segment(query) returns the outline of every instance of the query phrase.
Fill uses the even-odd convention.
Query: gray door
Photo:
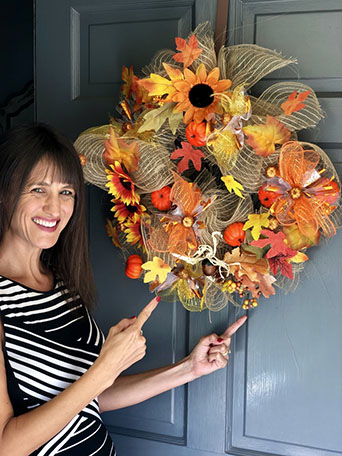
[[[332,241],[308,251],[310,259],[295,295],[285,295],[280,292],[274,297],[260,302],[259,308],[250,313],[248,323],[236,336],[229,368],[131,408],[105,414],[104,419],[113,436],[120,456],[155,455],[283,455],[334,456],[342,454],[342,361],[341,357],[342,287],[340,276],[342,238],[341,231]],[[38,120],[50,122],[74,139],[86,128],[107,123],[108,113],[113,113],[120,89],[121,66],[133,64],[136,70],[148,62],[157,49],[174,47],[174,36],[186,36],[197,24],[207,20],[215,21],[216,0],[72,0],[36,0],[36,107]],[[341,90],[342,84],[342,10],[340,0],[243,1],[230,0],[228,34],[230,44],[255,43],[298,58],[298,70],[273,74],[255,89],[262,92],[263,85],[282,79],[299,79],[315,88],[327,117],[318,128],[305,134],[305,139],[318,143],[330,156],[341,173],[342,133],[340,125],[342,114]],[[99,294],[97,318],[104,330],[124,316],[136,315],[150,296],[144,284],[125,278],[120,252],[115,250],[105,232],[106,199],[102,190],[90,189],[89,194],[89,229],[91,252]],[[188,314],[181,305],[162,302],[146,326],[145,334],[148,340],[148,356],[131,371],[144,370],[181,359],[202,335],[212,331],[219,332],[239,314],[233,309],[226,309],[209,317],[207,312]]]

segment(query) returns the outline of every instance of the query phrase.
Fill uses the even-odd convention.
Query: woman
[[[146,342],[141,330],[157,304],[159,298],[154,298],[137,317],[122,320],[111,328],[105,341],[90,312],[94,302],[95,291],[88,257],[85,216],[85,198],[82,171],[78,157],[71,143],[52,128],[42,124],[14,128],[0,141],[0,332],[2,348],[0,355],[0,455],[51,455],[62,451],[64,455],[115,455],[113,443],[101,420],[100,412],[128,406],[142,401],[162,392],[226,366],[231,337],[244,322],[247,317],[241,317],[220,337],[214,334],[203,338],[188,357],[173,365],[136,375],[122,376],[123,371],[145,356]]]

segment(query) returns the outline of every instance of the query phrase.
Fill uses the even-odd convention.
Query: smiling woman
[[[14,244],[6,241],[17,232],[16,245],[27,254],[23,245],[23,237],[28,237],[26,242],[37,242],[42,249],[41,256],[42,265],[68,284],[69,292],[75,295],[79,294],[86,305],[90,307],[94,306],[95,289],[88,257],[85,211],[85,193],[83,176],[78,157],[70,141],[54,129],[42,124],[37,124],[15,128],[2,138],[0,145],[2,152],[0,156],[0,231],[0,241],[2,252],[5,247]],[[5,255],[1,253],[0,262],[4,261]]]
[[[85,217],[85,192],[81,165],[77,154],[69,141],[49,126],[37,124],[11,130],[0,142],[0,342],[0,456],[42,456],[55,455],[62,452],[66,456],[92,455],[101,456],[115,456],[115,448],[110,436],[102,421],[101,412],[135,404],[227,365],[231,338],[247,317],[242,317],[232,325],[219,337],[214,334],[202,338],[191,354],[177,363],[140,374],[125,376],[121,373],[145,356],[146,344],[142,328],[159,301],[159,297],[152,299],[138,316],[124,319],[110,329],[106,340],[89,311],[94,302],[94,288],[88,254]]]

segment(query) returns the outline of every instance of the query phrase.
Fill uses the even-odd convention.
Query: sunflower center
[[[208,106],[213,103],[214,99],[213,95],[214,93],[213,89],[208,85],[206,84],[198,84],[194,86],[193,86],[189,92],[189,97],[190,103],[194,106],[198,108],[204,108]]]
[[[120,178],[120,182],[122,186],[126,189],[130,191],[132,188],[132,183],[123,178]]]
[[[137,206],[129,205],[128,204],[127,208],[130,213],[136,213],[138,211],[138,207]]]

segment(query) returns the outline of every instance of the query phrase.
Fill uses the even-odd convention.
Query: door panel
[[[342,341],[340,329],[342,321],[340,299],[342,288],[340,277],[342,237],[340,232],[333,240],[309,251],[310,262],[306,266],[296,292],[285,296],[279,289],[276,296],[260,302],[259,309],[250,313],[248,323],[235,336],[229,368],[130,408],[104,414],[104,418],[121,455],[209,456],[214,454],[259,455],[293,455],[336,456],[342,453],[341,431],[342,427],[342,368],[339,350]],[[149,62],[155,50],[174,47],[174,36],[185,36],[199,23],[210,19],[214,28],[217,0],[119,0],[36,0],[36,99],[37,119],[51,123],[74,139],[86,128],[106,123],[118,100],[121,82],[121,66],[133,64],[136,71]],[[316,128],[302,134],[303,139],[318,143],[330,156],[341,174],[342,170],[341,94],[341,27],[337,27],[342,13],[340,0],[243,1],[231,0],[229,4],[229,44],[248,42],[276,49],[285,55],[298,57],[298,69],[271,74],[254,89],[256,94],[277,80],[298,79],[315,88],[327,118]],[[99,294],[97,319],[104,331],[121,318],[137,314],[150,295],[145,284],[127,278],[122,270],[124,261],[107,236],[104,228],[108,201],[104,192],[89,186],[89,231],[91,255]],[[240,310],[226,308],[218,313],[188,314],[179,303],[161,303],[144,329],[148,342],[148,355],[131,372],[141,371],[180,360],[204,334],[221,331],[241,314]]]
[[[342,451],[342,362],[340,350],[342,343],[341,327],[342,319],[341,299],[342,285],[340,280],[342,236],[340,231],[336,237],[308,251],[309,261],[305,266],[300,282],[295,293],[284,294],[280,289],[270,300],[262,299],[256,312],[250,312],[246,328],[246,343],[244,352],[235,356],[233,390],[234,400],[232,422],[232,440],[228,449],[239,454],[247,454],[251,451],[281,455],[340,455]],[[270,74],[253,89],[253,93],[259,94],[267,87],[275,82],[292,79],[310,85],[316,92],[326,117],[316,128],[299,133],[300,139],[318,144],[331,157],[341,177],[342,132],[340,127],[341,109],[342,66],[341,53],[337,51],[342,39],[341,21],[342,17],[341,3],[336,1],[272,1],[256,2],[251,0],[231,2],[229,34],[231,44],[243,42],[256,44],[280,51],[283,55],[297,58],[300,64]]]

